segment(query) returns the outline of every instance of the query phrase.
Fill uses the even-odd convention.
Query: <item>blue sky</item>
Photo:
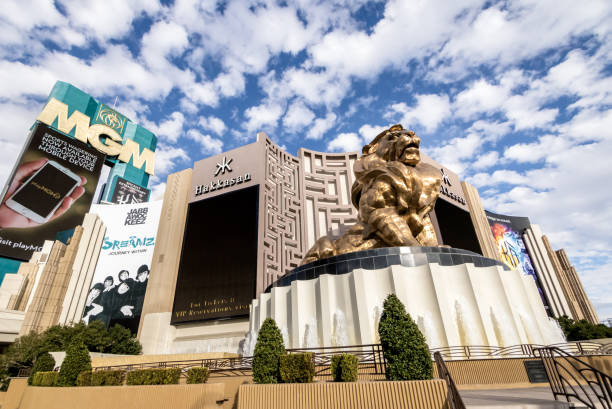
[[[382,128],[398,122],[420,134],[423,150],[478,187],[487,210],[526,217],[541,225],[555,248],[565,247],[602,319],[612,316],[612,182],[612,77],[612,4],[608,1],[413,1],[365,2],[356,0],[334,1],[151,1],[5,0],[0,11],[0,122],[2,126],[0,158],[0,183],[4,183],[28,131],[56,79],[70,82],[117,109],[156,133],[159,139],[153,188],[159,198],[168,173],[190,167],[195,160],[254,141],[258,131],[263,131],[294,155],[299,147],[325,151],[357,150]]]

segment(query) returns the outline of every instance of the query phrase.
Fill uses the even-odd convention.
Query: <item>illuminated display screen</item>
[[[217,319],[241,316],[248,316],[250,303],[255,296],[257,263],[258,202],[259,186],[254,186],[189,204],[174,301],[171,324],[210,319]]]

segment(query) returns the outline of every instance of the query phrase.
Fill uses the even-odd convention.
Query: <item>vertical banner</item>
[[[115,188],[110,202],[118,204],[125,204],[142,203],[147,202],[149,198],[150,190],[130,182],[122,177],[117,177]]]
[[[0,256],[24,260],[28,260],[34,251],[40,251],[45,240],[54,240],[57,232],[69,230],[82,223],[84,215],[89,209],[104,161],[105,155],[77,140],[67,137],[39,122],[33,130],[13,173],[9,179],[0,206]]]
[[[523,231],[531,225],[527,217],[520,217],[496,214],[491,212],[485,211],[501,260],[512,269],[517,269],[530,276],[534,279],[544,305],[548,306],[540,281],[536,273],[522,238]]]
[[[99,215],[107,228],[105,236],[94,274],[83,315],[83,321],[101,320],[108,327],[118,323],[136,333],[138,329],[151,264],[162,205],[162,200],[141,204],[109,205],[93,205],[90,212]]]

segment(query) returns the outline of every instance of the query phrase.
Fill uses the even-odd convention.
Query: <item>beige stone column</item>
[[[596,312],[591,302],[586,293],[576,270],[571,264],[564,249],[560,249],[555,252],[557,258],[560,263],[574,295],[579,306],[581,316],[585,319],[593,324],[598,324],[599,320]]]
[[[501,261],[497,247],[492,234],[490,226],[485,214],[480,197],[476,188],[467,182],[461,182],[462,187],[464,192],[470,215],[483,256]]]
[[[553,315],[557,317],[564,315],[570,315],[571,311],[551,262],[546,251],[542,238],[543,235],[538,224],[533,224],[524,231],[523,238],[532,262],[552,311]]]
[[[66,246],[61,241],[54,241],[48,260],[45,265],[35,291],[32,301],[27,309],[23,324],[20,331],[20,335],[24,335],[34,331],[38,332],[43,329],[42,324],[43,317],[46,305],[51,293],[56,274],[59,267],[59,263],[66,250]]]
[[[84,229],[72,267],[72,272],[66,293],[63,300],[61,313],[59,319],[59,324],[65,325],[78,322],[81,320],[87,297],[97,263],[103,240],[106,231],[106,227],[98,215],[87,213],[82,224]]]
[[[572,290],[572,287],[564,270],[556,254],[552,248],[548,239],[544,234],[541,238],[554,271],[557,276],[560,285],[564,294],[570,310],[571,316],[569,317],[577,320],[584,319],[580,307]]]
[[[168,176],[160,220],[156,238],[156,243],[140,322],[138,337],[143,346],[143,353],[164,353],[172,337],[173,329],[170,325],[171,316],[185,225],[188,201],[191,185],[192,169],[187,169]]]

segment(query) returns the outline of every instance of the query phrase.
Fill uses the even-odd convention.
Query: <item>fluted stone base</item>
[[[379,342],[377,330],[384,299],[391,293],[395,293],[401,300],[426,337],[430,348],[463,345],[509,346],[523,343],[544,344],[563,342],[562,335],[547,315],[533,279],[516,270],[510,270],[497,260],[489,259],[465,250],[436,247],[396,247],[352,253],[314,262],[296,269],[290,274],[280,279],[252,302],[248,336],[245,341],[244,354],[252,352],[258,330],[266,317],[273,317],[284,335],[286,347],[291,348],[368,344]]]

